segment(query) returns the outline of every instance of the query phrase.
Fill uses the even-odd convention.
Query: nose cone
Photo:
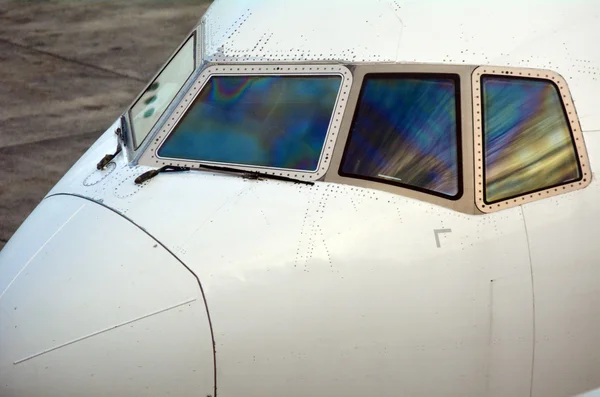
[[[74,396],[211,395],[214,389],[213,348],[210,327],[198,280],[176,258],[145,232],[120,215],[94,202],[71,196],[52,196],[42,202],[0,253],[0,396]]]

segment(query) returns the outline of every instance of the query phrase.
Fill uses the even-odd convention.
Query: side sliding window
[[[459,75],[450,74],[407,73],[375,73],[365,75],[359,98],[338,174],[344,176],[390,184],[435,195],[452,200],[460,199],[463,190],[462,183],[460,132],[460,92]]]
[[[196,65],[195,56],[195,33],[186,40],[186,41],[147,88],[139,97],[131,108],[129,116],[131,121],[133,142],[133,148],[137,150],[159,119],[178,93],[195,69]]]
[[[473,74],[474,102],[476,191],[476,204],[481,211],[488,212],[517,205],[584,187],[591,181],[583,139],[574,107],[564,81],[560,76],[552,72],[512,69],[496,69],[479,67]]]

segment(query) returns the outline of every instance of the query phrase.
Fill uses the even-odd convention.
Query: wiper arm
[[[191,170],[187,167],[183,167],[166,165],[160,168],[153,170],[148,171],[142,174],[135,179],[135,184],[140,184],[153,178],[160,173],[167,172],[181,172]]]
[[[121,145],[117,144],[117,148],[114,154],[109,154],[105,155],[97,165],[97,169],[99,170],[103,170],[121,151]]]
[[[116,151],[112,154],[108,154],[103,157],[97,165],[97,170],[102,170],[121,152],[122,148],[118,140]],[[115,134],[117,135],[118,139],[123,140],[123,137],[122,130],[120,127],[115,130]]]
[[[271,179],[284,181],[305,184],[310,185],[314,185],[314,182],[310,181],[306,181],[284,176],[262,173],[257,171],[241,170],[236,168],[223,166],[218,166],[203,164],[199,164],[199,168],[210,170],[236,173],[247,179],[252,179],[259,180],[263,178],[267,179]]]
[[[259,180],[264,178],[304,184],[313,185],[315,182],[300,180],[293,178],[278,175],[266,174],[256,171],[241,170],[236,168],[223,166],[218,166],[203,164],[199,164],[199,169],[211,170],[215,171],[236,173],[247,179]],[[157,169],[148,171],[142,174],[135,179],[135,184],[140,184],[147,181],[164,172],[180,172],[194,170],[194,168],[167,165]]]

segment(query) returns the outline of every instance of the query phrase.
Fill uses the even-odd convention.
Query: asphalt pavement
[[[50,1],[28,0],[0,0],[0,249],[51,188],[94,141],[105,131],[133,100],[200,19],[211,1],[205,0],[60,0]]]

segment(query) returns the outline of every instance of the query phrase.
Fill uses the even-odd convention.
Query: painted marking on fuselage
[[[437,248],[440,248],[441,246],[439,236],[439,234],[444,233],[450,233],[453,231],[450,229],[434,229],[434,234]]]
[[[92,333],[84,336],[59,345],[34,354],[21,359],[14,362],[13,365],[19,364],[34,358],[59,349],[67,346],[98,335],[121,327],[164,312],[192,303],[198,299],[194,298],[188,300],[148,314],[139,317]]]

